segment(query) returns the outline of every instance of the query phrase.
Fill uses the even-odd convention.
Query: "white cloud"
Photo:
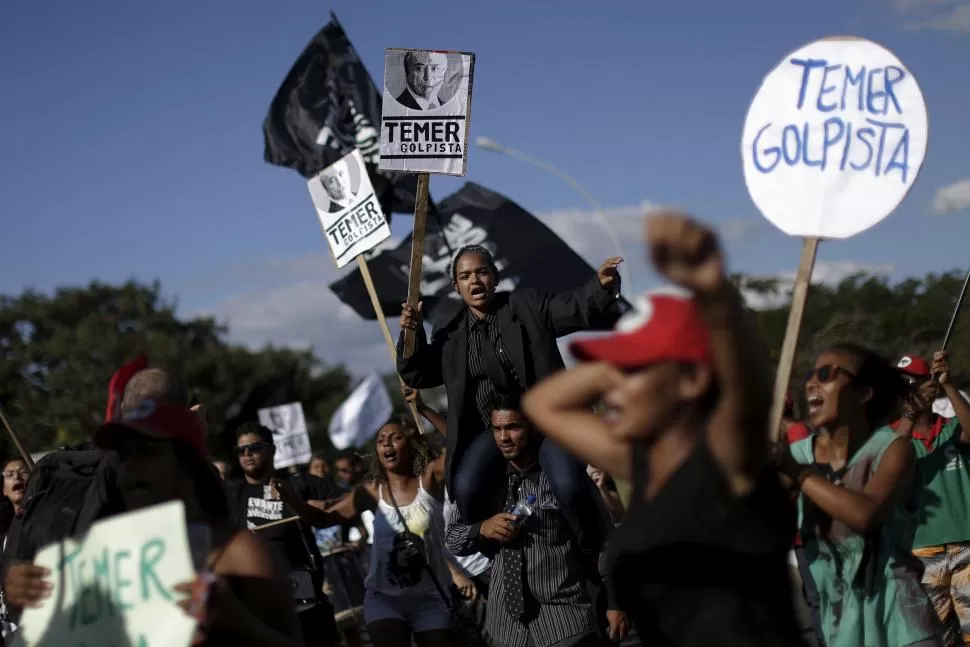
[[[931,207],[932,213],[940,215],[949,214],[970,207],[970,178],[966,178],[940,188],[936,192]]]
[[[892,6],[899,13],[907,16],[906,29],[912,30],[952,31],[950,32],[970,33],[970,0],[892,0]]]
[[[894,266],[888,263],[880,264],[866,264],[848,260],[842,261],[826,261],[816,262],[812,277],[812,284],[818,284],[835,285],[847,277],[859,273],[864,273],[878,275],[891,275],[894,271]],[[773,278],[778,280],[777,288],[773,294],[761,294],[756,291],[742,288],[742,292],[749,306],[755,309],[766,309],[779,307],[785,304],[794,285],[796,273],[792,271],[787,271],[771,277],[752,277],[756,278]]]
[[[354,374],[363,375],[373,370],[389,371],[393,367],[378,323],[362,320],[330,291],[328,285],[344,272],[336,270],[328,254],[324,252],[289,258],[270,257],[248,265],[232,268],[231,273],[235,280],[246,285],[247,289],[198,313],[212,315],[229,325],[231,340],[255,348],[269,343],[299,348],[311,348],[328,364],[344,363]],[[594,267],[606,258],[615,254],[611,240],[597,217],[588,210],[561,210],[536,215],[541,220],[569,244]],[[641,282],[648,273],[641,242],[645,214],[657,206],[645,201],[641,205],[607,208],[602,215],[625,248],[626,268],[630,276],[637,277],[627,291],[639,291],[647,286]],[[729,243],[755,235],[762,227],[764,221],[733,219],[718,223],[725,241]],[[389,321],[392,335],[398,335],[397,321]]]

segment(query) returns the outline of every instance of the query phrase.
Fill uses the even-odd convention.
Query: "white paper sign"
[[[280,469],[309,462],[312,454],[308,432],[301,403],[294,402],[278,406],[258,410],[258,416],[260,424],[272,430],[276,449],[274,459],[274,469]]]
[[[448,51],[387,49],[385,55],[385,66],[379,165],[381,169],[412,172],[423,172],[463,176],[466,172],[473,70],[475,57],[473,53]]]
[[[338,268],[342,268],[360,254],[369,251],[391,236],[391,232],[374,191],[360,153],[355,149],[308,181],[308,187],[326,239],[331,249]]]
[[[172,591],[175,585],[191,581],[195,577],[188,539],[183,503],[175,501],[96,522],[82,541],[69,540],[42,548],[34,562],[51,570],[52,595],[38,609],[25,609],[13,645],[25,647],[55,645],[66,647],[189,647],[196,623],[176,605],[180,595]]]
[[[362,381],[338,408],[331,419],[329,430],[331,441],[335,448],[342,450],[352,446],[360,447],[373,437],[377,432],[390,418],[393,412],[393,407],[383,379],[375,372]]]
[[[816,41],[785,57],[764,80],[749,109],[743,131],[741,150],[745,180],[751,197],[764,216],[782,231],[793,236],[824,238],[846,238],[870,228],[889,215],[904,198],[917,177],[926,153],[928,133],[926,106],[917,81],[892,52],[872,42],[855,38],[833,38]]]

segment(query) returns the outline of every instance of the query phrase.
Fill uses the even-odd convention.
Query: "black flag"
[[[506,291],[534,287],[551,293],[575,289],[591,278],[595,271],[590,265],[543,223],[506,197],[473,183],[466,183],[460,190],[436,205],[441,218],[428,220],[421,287],[425,319],[432,323],[447,320],[462,303],[451,286],[450,265],[453,251],[467,244],[481,244],[492,250],[499,272],[497,289]],[[395,248],[382,251],[367,260],[385,316],[399,316],[407,294],[411,239],[410,235]],[[331,290],[363,318],[372,320],[376,318],[360,273],[356,269],[330,285]],[[624,308],[627,303],[620,301],[617,307]]]
[[[265,144],[264,159],[271,164],[294,169],[306,178],[312,177],[355,148],[359,149],[368,169],[372,184],[386,214],[413,212],[417,175],[378,170],[382,96],[364,66],[335,16],[331,13],[332,19],[308,44],[287,75],[273,100],[263,126]]]

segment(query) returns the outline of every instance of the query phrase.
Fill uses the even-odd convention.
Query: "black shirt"
[[[802,645],[794,613],[787,558],[795,528],[794,509],[774,470],[767,467],[753,492],[741,498],[734,495],[707,444],[703,439],[652,500],[647,501],[642,493],[646,478],[645,447],[635,447],[633,492],[625,522],[615,530],[610,542],[610,572],[619,603],[638,627],[643,644],[659,647],[785,647]]]
[[[243,479],[228,483],[231,521],[240,528],[254,529],[271,522],[297,515],[294,510],[288,509],[279,499],[274,499],[270,485],[250,484]],[[267,542],[285,572],[297,570],[316,570],[321,558],[310,525],[302,521],[294,521],[254,532]],[[300,498],[304,502],[312,500],[333,500],[345,492],[330,478],[323,479],[310,475],[302,475],[289,481]]]
[[[494,313],[487,313],[481,318],[476,317],[469,309],[467,318],[468,334],[468,372],[473,385],[472,393],[475,406],[486,429],[491,423],[491,410],[492,400],[498,391],[519,393],[522,389],[517,375],[504,347],[497,318]]]

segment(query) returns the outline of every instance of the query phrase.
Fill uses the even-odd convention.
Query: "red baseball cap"
[[[115,421],[102,425],[96,432],[94,438],[96,446],[108,449],[113,448],[121,437],[134,432],[148,437],[162,439],[178,439],[188,444],[203,456],[208,456],[206,428],[199,416],[188,408],[167,404],[159,404],[152,400],[146,400],[133,411]]]
[[[909,354],[904,356],[897,362],[897,369],[904,373],[908,374],[915,377],[928,378],[931,373],[929,363],[923,358],[914,354]]]
[[[631,310],[618,321],[612,334],[602,337],[580,340],[570,344],[570,350],[576,358],[585,361],[603,361],[623,369],[634,369],[665,361],[672,361],[711,365],[712,361],[710,334],[706,324],[701,317],[694,299],[687,293],[679,290],[664,289],[649,292],[636,299]]]

